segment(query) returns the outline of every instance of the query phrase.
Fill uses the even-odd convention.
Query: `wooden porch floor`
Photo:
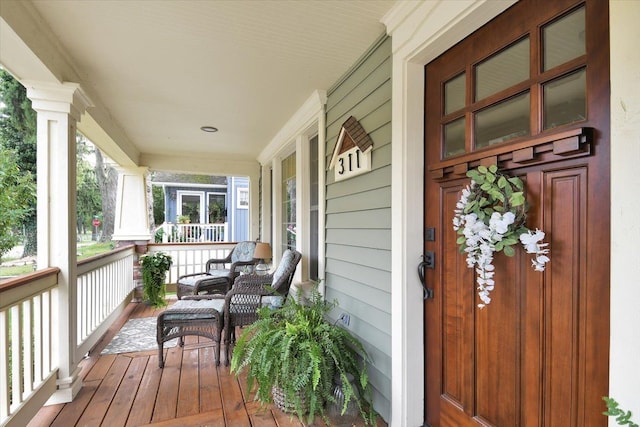
[[[274,407],[261,408],[246,389],[244,377],[236,378],[224,364],[224,351],[221,352],[222,363],[219,367],[215,367],[212,341],[205,338],[186,337],[184,348],[176,347],[165,349],[165,369],[158,368],[157,350],[133,353],[100,355],[102,350],[129,318],[156,316],[163,310],[157,310],[142,303],[131,303],[123,314],[92,351],[89,357],[81,363],[84,385],[73,402],[43,407],[27,427],[54,426],[58,427],[83,426],[91,427],[96,426],[114,427],[121,426],[189,427],[202,426],[276,426],[280,427],[293,426],[300,427],[305,424]],[[318,417],[312,426],[326,426]],[[378,419],[378,427],[387,426],[382,420]],[[361,420],[357,426],[363,425]]]

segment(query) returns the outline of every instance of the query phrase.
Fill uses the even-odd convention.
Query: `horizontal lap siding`
[[[391,221],[391,38],[380,39],[354,69],[329,92],[327,102],[327,164],[329,164],[342,125],[349,116],[354,116],[373,140],[371,172],[338,182],[334,182],[334,170],[328,170],[326,177],[326,295],[328,300],[338,300],[339,306],[330,313],[334,321],[343,312],[350,314],[349,330],[363,342],[372,360],[368,368],[374,391],[374,407],[385,420],[389,420],[391,389]]]

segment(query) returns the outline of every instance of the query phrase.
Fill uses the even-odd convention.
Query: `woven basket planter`
[[[290,413],[296,413],[296,409],[294,404],[286,400],[285,394],[282,388],[273,385],[271,392],[272,391],[273,402],[277,408],[285,412]],[[305,397],[301,395],[302,399],[302,405],[303,413],[308,413],[308,403]]]

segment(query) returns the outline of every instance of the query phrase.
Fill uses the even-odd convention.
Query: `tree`
[[[103,231],[99,241],[103,242],[107,242],[111,240],[114,230],[116,198],[118,173],[116,169],[106,162],[100,150],[96,147],[95,152],[96,160],[95,171],[98,185],[100,189],[103,218]]]
[[[78,133],[76,137],[77,163],[77,180],[76,184],[77,192],[77,231],[79,235],[85,233],[87,229],[91,230],[93,216],[101,214],[102,206],[101,195],[97,180],[95,168],[87,159],[91,156],[95,154],[95,148],[83,135]]]
[[[164,188],[156,185],[152,186],[153,202],[153,213],[154,225],[159,225],[165,222],[165,207]]]
[[[0,190],[0,234],[0,257],[6,253],[15,246],[20,243],[20,230],[23,218],[28,214],[35,201],[35,188],[34,177],[28,172],[22,172],[18,166],[15,153],[7,149],[0,145]]]
[[[26,95],[26,89],[4,69],[0,69],[0,100],[4,105],[0,119],[0,145],[14,153],[16,163],[21,173],[27,173],[31,174],[33,181],[36,182],[36,130],[37,122],[36,113],[31,107],[31,102]],[[25,243],[23,256],[35,255],[37,248],[37,213],[34,202],[24,212],[22,218],[25,235]]]

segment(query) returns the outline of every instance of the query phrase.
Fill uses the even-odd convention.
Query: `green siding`
[[[331,314],[334,320],[343,312],[349,313],[351,319],[348,329],[363,342],[372,361],[368,368],[374,391],[374,407],[386,421],[390,419],[391,379],[391,160],[391,39],[387,37],[380,39],[352,70],[329,91],[327,101],[327,138],[326,151],[329,164],[342,125],[349,116],[354,116],[373,140],[371,172],[335,183],[333,169],[326,172],[326,295],[329,300],[338,299],[339,305]]]

